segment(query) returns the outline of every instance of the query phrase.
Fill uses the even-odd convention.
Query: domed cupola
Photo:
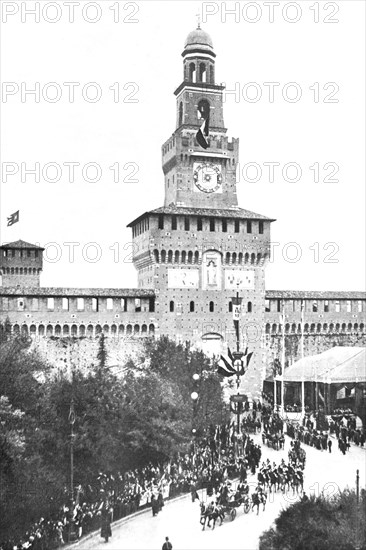
[[[210,52],[213,57],[215,56],[213,49],[213,44],[210,35],[203,30],[199,27],[196,29],[189,33],[185,42],[184,51],[183,55],[188,52],[198,52],[196,51]]]
[[[201,29],[199,24],[197,28],[189,33],[186,39],[183,54],[182,52],[184,68],[184,81],[194,83],[206,83],[215,84],[215,77],[214,70],[216,53],[214,53],[212,40],[209,34],[202,29]]]

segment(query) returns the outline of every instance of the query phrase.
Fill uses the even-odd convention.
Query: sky
[[[174,91],[182,81],[182,53],[186,35],[196,27],[199,12],[203,29],[211,35],[216,53],[216,82],[226,84],[224,115],[229,137],[240,138],[238,197],[240,207],[277,219],[272,225],[272,259],[266,270],[266,289],[329,290],[365,290],[365,118],[364,105],[365,83],[365,5],[363,1],[319,2],[198,2],[194,1],[90,2],[2,2],[1,202],[0,239],[2,243],[20,239],[46,247],[42,286],[134,288],[137,284],[137,274],[131,262],[131,230],[125,226],[142,213],[162,205],[164,184],[161,162],[161,146],[175,130],[176,110]],[[7,228],[7,217],[19,209],[20,222]],[[39,178],[28,171],[38,166]],[[28,11],[33,8],[39,11],[39,17]]]

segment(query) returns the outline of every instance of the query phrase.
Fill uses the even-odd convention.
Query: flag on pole
[[[19,222],[19,210],[17,211],[9,216],[8,218],[7,216],[7,226],[10,226],[18,222]]]
[[[254,352],[250,352],[250,353],[246,355],[246,367],[248,368],[251,358]]]
[[[218,365],[218,373],[222,376],[228,377],[232,376],[236,374],[236,371],[232,364],[232,362],[224,357],[225,356],[221,355],[220,358]]]
[[[72,398],[70,406],[70,410],[68,419],[70,424],[73,425],[74,425],[75,421],[75,417],[74,402]]]
[[[209,117],[207,117],[203,122],[201,126],[196,135],[196,138],[198,143],[203,149],[207,149],[209,145],[208,144],[208,140],[206,139],[209,134]]]

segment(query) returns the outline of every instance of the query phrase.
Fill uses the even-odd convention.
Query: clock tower
[[[134,254],[133,261],[138,273],[138,286],[155,291],[155,310],[150,320],[158,327],[156,333],[166,335],[178,342],[186,341],[211,353],[220,353],[229,347],[235,350],[237,345],[232,314],[238,315],[233,299],[238,292],[242,303],[240,314],[240,349],[248,348],[254,352],[246,380],[248,395],[259,396],[262,371],[261,332],[264,322],[264,271],[270,255],[270,223],[274,220],[237,206],[236,173],[239,150],[239,139],[228,139],[223,116],[223,86],[215,83],[215,54],[210,36],[199,27],[188,34],[183,51],[183,80],[176,90],[176,121],[174,133],[162,146],[162,162],[165,190],[164,205],[141,215],[128,225],[132,228]]]
[[[223,114],[223,94],[224,86],[215,83],[215,54],[210,36],[199,27],[188,35],[182,55],[183,59],[183,80],[176,90],[176,128],[173,134],[162,146],[162,162],[165,181],[165,206],[176,206],[214,208],[232,208],[237,206],[235,175],[238,158],[239,139],[228,140]],[[207,148],[202,147],[197,140],[197,133],[201,126],[206,126],[207,136],[206,140]]]

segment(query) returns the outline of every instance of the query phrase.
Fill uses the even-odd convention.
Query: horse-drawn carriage
[[[299,464],[302,469],[306,468],[305,467],[306,459],[306,451],[301,447],[295,447],[295,446],[288,452],[288,456],[290,463],[295,464],[293,465]]]
[[[262,432],[262,440],[263,444],[266,444],[276,450],[280,450],[284,445],[284,438],[283,434],[277,433],[271,433],[267,431],[263,431],[265,432]]]
[[[218,497],[216,501],[212,501],[207,504],[201,502],[200,505],[201,511],[200,522],[204,531],[207,522],[207,526],[211,527],[211,521],[213,521],[212,529],[214,529],[217,520],[220,519],[220,525],[222,524],[224,519],[228,516],[232,522],[236,517],[238,508],[243,505],[243,510],[246,515],[250,509],[250,500],[248,494],[239,494],[237,493],[230,498],[222,498],[222,496]]]

